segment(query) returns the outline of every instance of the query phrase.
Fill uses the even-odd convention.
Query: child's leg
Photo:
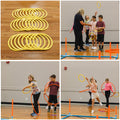
[[[102,50],[104,46],[104,42],[102,42]]]
[[[95,34],[95,45],[97,48],[97,36]]]
[[[98,96],[97,98],[96,98],[100,105],[102,106],[102,104]]]
[[[49,95],[48,108],[48,112],[50,112],[51,107],[53,99],[53,96],[51,95]]]
[[[94,103],[95,99],[92,99],[92,111],[94,108]]]
[[[92,46],[94,46],[94,37],[92,35]]]
[[[36,113],[36,112],[39,113],[38,105],[38,101],[40,94],[40,93],[33,95],[34,101],[34,108],[33,112]],[[35,110],[35,111],[34,112],[34,110]]]
[[[54,98],[54,105],[55,103],[54,108],[54,112],[56,112],[57,104],[57,95],[55,95]]]

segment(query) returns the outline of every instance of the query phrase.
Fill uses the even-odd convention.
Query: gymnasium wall
[[[85,86],[88,84],[87,81],[83,82],[81,82],[78,80],[78,76],[79,74],[83,74],[84,76],[89,78],[93,77],[97,80],[98,88],[99,93],[101,101],[104,102],[105,102],[105,97],[101,92],[101,84],[104,82],[105,78],[109,78],[110,81],[115,85],[116,91],[117,93],[119,90],[119,62],[103,61],[84,61],[78,62],[80,61],[64,61],[63,63],[62,61],[61,74],[62,74],[61,81],[61,100],[64,101],[68,101],[70,97],[71,99],[71,101],[80,102],[88,102],[89,98],[89,96],[88,92],[79,93],[79,91],[81,91],[87,89]],[[116,94],[115,97],[111,97],[110,100],[111,103],[118,103],[119,101],[118,94]],[[67,70],[64,70],[64,67],[67,67]]]
[[[104,19],[103,19],[106,25],[105,32],[105,42],[119,42],[119,3],[116,1],[101,1],[101,7],[102,8],[99,8],[97,7],[97,1],[72,1],[66,2],[68,1],[62,1],[61,4],[61,35],[62,33],[61,41],[64,42],[66,37],[68,38],[68,42],[74,42],[74,32],[70,33],[69,32],[73,25],[74,19],[74,15],[78,12],[80,8],[83,8],[85,11],[84,17],[85,15],[89,15],[90,18],[94,15],[97,10],[98,14],[97,16],[101,14],[103,15]],[[84,32],[83,39],[85,42],[85,34]],[[98,4],[99,7],[100,5],[100,4]],[[98,21],[98,16],[97,19]]]
[[[42,62],[43,61],[39,62],[35,61],[36,62],[30,62],[26,61],[28,62],[10,62],[10,64],[6,64],[6,62],[2,62],[1,65],[1,76],[2,74],[1,81],[1,100],[3,102],[11,102],[12,99],[14,99],[14,102],[19,103],[31,103],[30,101],[30,97],[31,93],[27,94],[23,94],[22,91],[23,88],[27,85],[28,85],[28,75],[31,74],[35,77],[35,80],[37,80],[38,85],[40,88],[42,92],[41,96],[40,97],[39,102],[42,104],[46,104],[46,101],[44,100],[43,93],[45,84],[49,81],[49,76],[53,74],[56,74],[57,77],[56,80],[59,81],[59,63],[57,61],[51,62],[53,61],[46,62],[48,61]]]

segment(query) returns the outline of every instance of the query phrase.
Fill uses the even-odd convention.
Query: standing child
[[[34,109],[32,114],[31,112],[31,116],[37,116],[37,115],[39,112],[38,106],[38,102],[41,92],[37,84],[36,80],[33,79],[35,78],[31,75],[29,75],[28,78],[29,85],[23,88],[23,92],[26,88],[32,88],[33,92],[32,91],[34,102]],[[34,112],[34,110],[35,110],[35,111]],[[37,114],[36,115],[36,113],[37,113]]]
[[[99,50],[102,51],[103,51],[104,43],[104,35],[105,33],[104,28],[105,30],[105,24],[103,20],[103,15],[99,15],[98,18],[99,20],[96,25],[97,29],[97,40],[99,43]]]
[[[54,74],[50,76],[50,81],[48,87],[46,91],[50,90],[49,91],[49,98],[48,103],[49,101],[48,106],[48,112],[50,112],[52,102],[53,103],[55,104],[54,109],[55,114],[56,112],[56,108],[57,104],[56,106],[57,101],[57,97],[59,86],[59,82],[56,81],[56,75]],[[46,94],[46,93],[47,92],[43,93]]]
[[[86,79],[90,87],[90,90],[92,92],[92,110],[91,110],[91,113],[94,113],[94,103],[96,98],[100,105],[102,106],[102,103],[101,103],[99,98],[98,90],[97,90],[98,88],[97,88],[97,83],[96,83],[98,81],[94,80],[94,78],[91,78],[91,80],[89,81],[87,77]],[[91,82],[90,82],[91,81]]]
[[[92,39],[92,49],[96,49],[97,47],[97,37],[96,24],[97,24],[96,20],[96,16],[92,16],[92,21],[89,23],[93,26],[90,26],[90,29],[89,34]]]
[[[89,26],[85,25],[84,28],[86,35],[86,46],[89,46]],[[88,24],[90,23],[90,20],[88,15],[86,15],[85,18],[85,23]]]
[[[110,84],[108,77],[106,80],[105,78],[106,85],[105,83],[105,88],[102,90],[105,90],[106,103],[106,107],[110,106],[109,105],[109,98],[112,90],[113,93],[113,91],[112,87],[111,82]]]

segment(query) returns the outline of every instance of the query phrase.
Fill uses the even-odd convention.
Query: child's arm
[[[73,26],[70,31],[70,34],[73,30]]]
[[[112,85],[110,83],[110,89],[113,93],[114,92],[112,88]]]
[[[90,87],[90,85],[86,85],[86,87]]]
[[[81,23],[84,27],[86,25],[87,26],[91,26],[91,24],[84,23],[83,21],[80,21],[80,25]]]
[[[91,86],[90,82],[86,76],[86,79],[88,83],[89,86]]]
[[[32,87],[32,82],[31,84],[23,88],[23,92],[26,88],[28,88]]]

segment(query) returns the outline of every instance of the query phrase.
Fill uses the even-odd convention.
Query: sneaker
[[[101,105],[99,106],[103,106],[102,102],[98,103]]]
[[[50,110],[49,108],[47,112],[50,112]]]
[[[87,44],[85,46],[89,47],[91,45]]]
[[[83,50],[79,49],[74,49],[74,52],[81,52]]]
[[[79,49],[82,51],[86,51],[86,49],[84,48]]]
[[[98,48],[96,47],[94,47],[94,50]]]
[[[37,115],[38,114],[34,113],[31,115],[32,117],[37,116]]]
[[[102,52],[105,50],[101,49],[101,53]]]
[[[56,113],[56,110],[54,110],[54,113]]]
[[[91,113],[94,113],[94,110],[91,110]]]
[[[94,46],[93,45],[91,49],[94,50]]]
[[[91,106],[93,104],[88,104],[88,106]]]
[[[34,113],[29,114],[32,116],[33,116]]]

